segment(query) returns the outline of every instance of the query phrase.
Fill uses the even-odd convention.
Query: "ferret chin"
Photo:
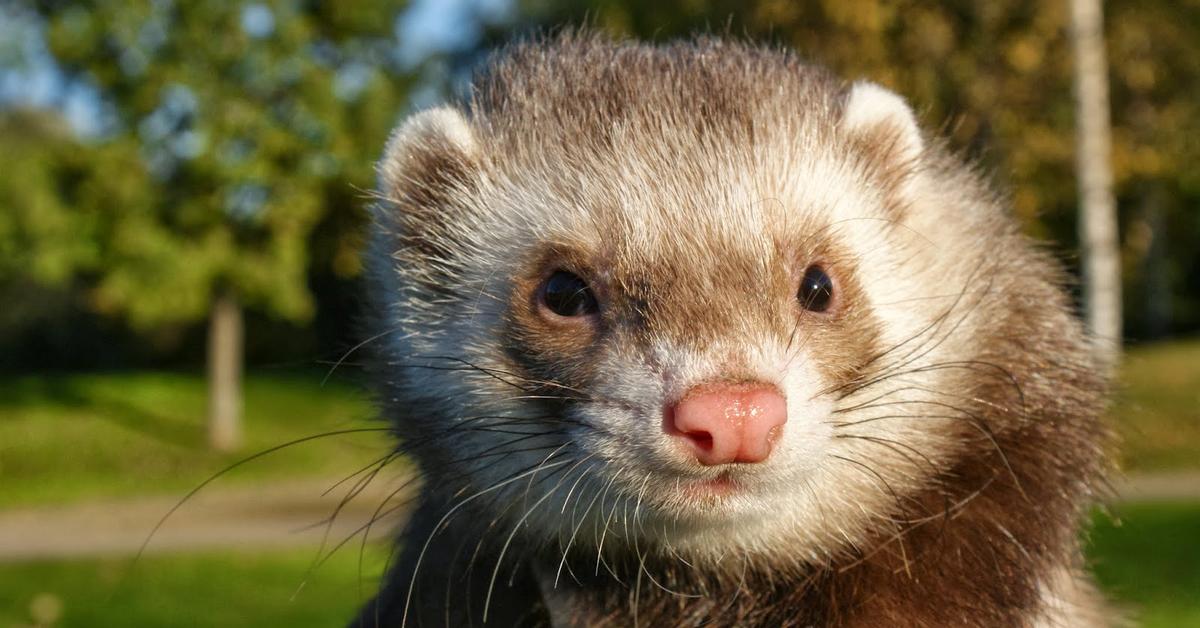
[[[369,263],[373,298],[374,376],[386,415],[425,481],[383,588],[356,620],[359,626],[497,625],[628,626],[999,626],[1100,625],[1108,614],[1082,569],[1078,530],[1108,471],[1108,433],[1100,421],[1107,384],[1064,289],[1065,275],[1052,258],[1020,234],[997,192],[923,130],[901,97],[871,82],[846,83],[784,51],[710,39],[656,46],[572,34],[507,49],[475,80],[471,101],[415,113],[395,131],[383,156]]]

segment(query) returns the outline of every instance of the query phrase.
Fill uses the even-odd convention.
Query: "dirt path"
[[[1200,471],[1187,471],[1155,474],[1132,474],[1114,485],[1121,501],[1130,502],[1200,501]]]
[[[349,487],[343,486],[323,498],[322,494],[336,480],[300,482],[242,489],[207,488],[171,516],[146,547],[147,553],[246,548],[254,549],[318,545],[327,536],[334,543],[355,533],[373,517],[375,510],[401,482],[373,484],[343,509],[331,526],[324,525]],[[178,495],[0,511],[0,562],[87,557],[135,555],[157,522],[180,500]],[[1163,501],[1200,501],[1200,471],[1184,473],[1132,476],[1116,485],[1122,502]],[[388,502],[398,509],[372,526],[371,539],[384,539],[403,521],[408,511],[402,495]]]

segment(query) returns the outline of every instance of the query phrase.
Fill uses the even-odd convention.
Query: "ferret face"
[[[837,228],[832,212],[815,212],[802,190],[812,182],[770,186],[754,172],[738,183],[713,163],[709,182],[687,191],[673,186],[624,210],[624,220],[606,216],[606,209],[557,233],[546,233],[523,258],[510,288],[502,322],[507,358],[525,377],[550,383],[541,391],[563,398],[559,404],[586,483],[582,500],[605,488],[614,496],[591,516],[609,516],[624,495],[636,502],[642,532],[674,549],[711,547],[714,539],[751,531],[776,530],[775,515],[817,511],[805,490],[821,490],[818,476],[839,454],[832,425],[840,391],[853,384],[880,346],[879,325],[859,277],[864,258],[851,241],[854,231]],[[643,191],[650,181],[621,184]]]
[[[894,95],[869,83],[845,87],[799,77],[776,97],[748,94],[736,117],[721,118],[709,101],[622,92],[589,111],[587,102],[556,118],[533,104],[504,111],[436,109],[415,116],[395,135],[382,168],[386,196],[376,248],[387,263],[382,279],[396,398],[407,410],[401,432],[423,444],[414,450],[432,481],[461,482],[448,491],[552,546],[581,548],[628,547],[715,563],[731,551],[780,561],[779,543],[792,547],[788,560],[816,562],[862,541],[957,453],[963,421],[954,370],[934,366],[970,358],[970,316],[950,316],[969,286],[968,267],[936,263],[940,217],[930,209],[913,219],[912,205],[929,199],[919,166],[924,148],[909,109]],[[689,68],[668,67],[667,84]]]

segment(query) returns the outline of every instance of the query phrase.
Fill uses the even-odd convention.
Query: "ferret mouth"
[[[680,482],[678,490],[681,497],[700,499],[707,501],[724,499],[740,493],[745,487],[728,472],[725,472],[710,478],[685,480]]]

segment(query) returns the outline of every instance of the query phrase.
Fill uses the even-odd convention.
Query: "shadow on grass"
[[[103,390],[81,378],[60,377],[33,377],[5,382],[0,387],[8,407],[31,406],[47,402],[104,420],[167,444],[193,449],[204,441],[203,425],[180,417],[166,408],[153,410],[132,401],[117,391]],[[119,384],[121,380],[117,379],[113,382]]]

